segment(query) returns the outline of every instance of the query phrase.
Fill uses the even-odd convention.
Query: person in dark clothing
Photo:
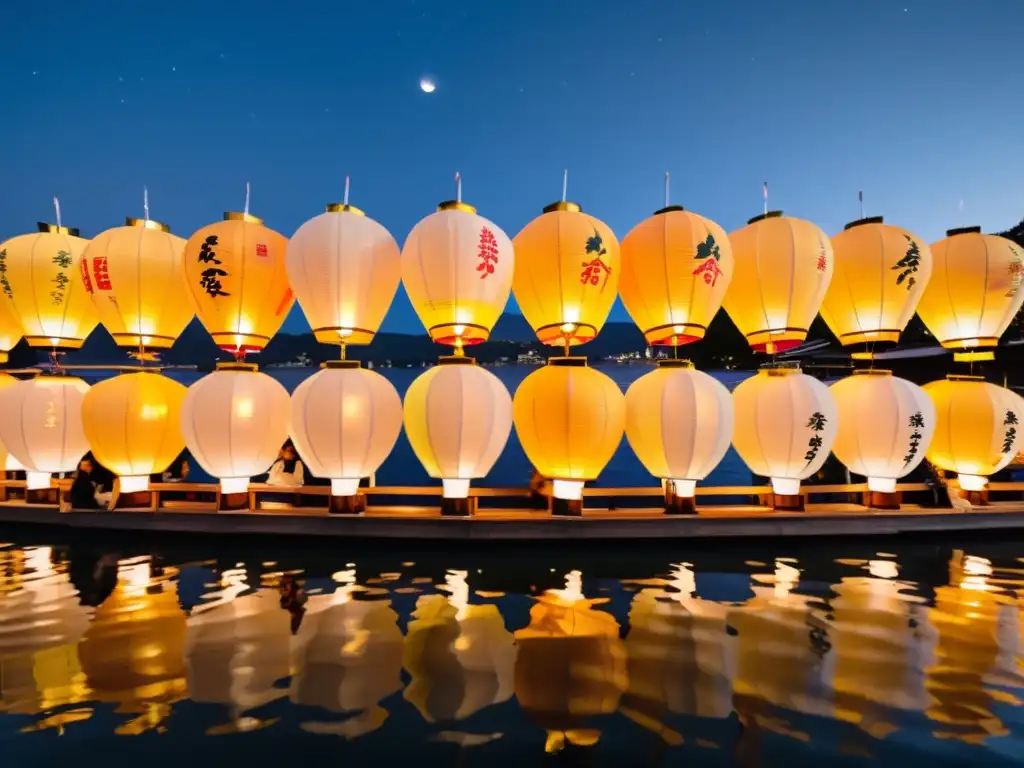
[[[94,465],[91,459],[87,456],[80,461],[70,491],[70,501],[72,509],[98,509],[102,507],[96,497],[97,488],[93,480]]]
[[[113,489],[113,484],[115,477],[114,473],[100,463],[90,451],[83,458],[89,461],[92,468],[90,472],[90,479],[96,489],[103,493],[110,493]]]

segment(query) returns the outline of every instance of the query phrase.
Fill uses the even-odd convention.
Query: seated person
[[[96,483],[93,479],[94,466],[91,458],[87,455],[79,462],[70,491],[70,501],[72,509],[105,509],[109,501],[109,495],[100,492]]]
[[[295,450],[294,445],[290,442],[286,442],[282,448],[278,458],[271,467],[266,481],[268,485],[297,487],[304,485],[304,467]]]
[[[189,473],[188,451],[184,450],[175,459],[161,475],[160,480],[165,483],[178,482],[183,482],[187,480]]]

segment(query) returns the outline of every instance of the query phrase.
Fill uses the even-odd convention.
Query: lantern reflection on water
[[[116,704],[119,712],[139,714],[143,716],[120,727],[119,733],[137,733],[156,727],[170,714],[170,704],[187,697],[184,655],[186,620],[178,601],[176,584],[169,579],[170,574],[154,575],[151,564],[144,558],[121,561],[118,565],[118,580],[115,589],[99,607],[79,646],[82,667],[94,700]]]
[[[94,614],[94,609],[80,604],[78,594],[63,566],[59,569],[52,564],[53,552],[49,546],[19,550],[0,550],[0,711],[16,714],[38,714],[54,708],[82,702],[90,697],[82,674],[77,645]]]
[[[401,679],[403,638],[397,623],[399,618],[389,601],[353,600],[355,569],[335,574],[340,583],[332,594],[310,595],[292,647],[293,671],[290,698],[294,704],[320,707],[331,712],[356,712],[360,714],[340,722],[303,722],[302,729],[316,733],[332,733],[351,738],[370,732],[381,726],[388,714],[377,703],[402,688]]]
[[[644,727],[661,732],[671,744],[679,734],[666,733],[661,721],[666,710],[670,713],[711,718],[727,718],[732,711],[732,683],[736,660],[735,638],[729,634],[726,619],[729,609],[721,604],[695,597],[695,576],[689,564],[673,565],[669,586],[674,589],[646,588],[637,593],[631,604],[629,615],[630,629],[625,641],[628,663],[629,686],[621,705],[622,713]]]
[[[428,722],[465,719],[483,708],[508,700],[513,695],[513,675],[516,658],[516,648],[496,605],[470,605],[466,571],[449,571],[444,589],[450,594],[420,596],[406,635],[403,662],[412,679],[403,694]]]
[[[615,712],[628,685],[626,649],[619,635],[619,625],[611,614],[592,608],[603,599],[588,599],[582,594],[581,572],[573,571],[567,576],[565,589],[546,591],[530,609],[530,625],[514,633],[519,652],[515,667],[515,694],[520,705],[530,718],[547,731],[546,752],[559,752],[567,742],[583,746],[596,744],[601,732],[588,727],[587,718]]]
[[[858,726],[877,738],[882,738],[898,728],[892,721],[899,717],[891,711],[923,712],[931,700],[925,687],[925,670],[934,660],[935,632],[928,621],[927,609],[920,600],[905,593],[912,585],[882,576],[896,577],[896,564],[892,561],[875,561],[866,565],[871,576],[843,578],[841,583],[833,587],[836,596],[831,602],[832,620],[829,626],[829,635],[835,657],[835,717]]]

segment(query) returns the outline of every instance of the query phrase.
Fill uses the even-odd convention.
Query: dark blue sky
[[[345,172],[353,176],[352,201],[386,225],[401,243],[416,221],[453,193],[452,174],[463,172],[465,198],[512,235],[560,193],[562,168],[570,168],[569,195],[621,236],[662,204],[662,175],[671,171],[673,199],[733,229],[761,210],[761,182],[769,180],[772,207],[815,221],[831,235],[858,214],[857,189],[864,189],[867,214],[881,214],[933,241],[948,227],[969,223],[997,231],[1024,217],[1021,35],[1024,25],[1022,0],[815,0],[459,1],[284,2],[100,2],[14,0],[4,6],[4,41],[0,49],[0,180],[0,240],[33,228],[36,220],[52,220],[50,197],[60,196],[65,222],[91,235],[141,212],[142,185],[150,189],[151,214],[184,236],[243,204],[245,181],[252,181],[252,210],[286,236],[341,195]],[[384,328],[421,332],[407,300],[399,295]],[[437,92],[423,94],[417,82],[426,73],[437,78]],[[297,306],[285,329],[299,331],[306,325]]]

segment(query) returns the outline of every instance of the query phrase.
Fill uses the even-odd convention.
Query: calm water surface
[[[550,765],[631,766],[694,765],[1010,765],[1021,758],[1024,719],[1020,642],[1023,546],[982,543],[962,550],[940,545],[805,544],[747,552],[660,547],[627,554],[613,547],[573,552],[528,544],[485,552],[378,551],[369,545],[312,543],[298,552],[273,543],[228,551],[199,541],[142,550],[98,539],[69,545],[0,544],[0,755],[5,766],[70,765],[93,759],[115,765],[332,765],[517,766]]]

